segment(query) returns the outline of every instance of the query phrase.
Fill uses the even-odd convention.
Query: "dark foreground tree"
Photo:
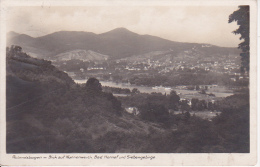
[[[97,91],[99,92],[102,91],[102,86],[99,81],[98,79],[94,78],[89,78],[87,82],[86,83],[86,88],[90,90]]]
[[[238,47],[239,48],[242,50],[242,53],[240,54],[241,58],[241,70],[242,72],[249,71],[250,50],[249,41],[250,18],[250,14],[249,10],[250,10],[249,6],[239,6],[239,8],[238,10],[233,12],[229,17],[229,21],[228,22],[230,23],[234,21],[236,21],[239,26],[240,27],[236,30],[232,32],[235,34],[239,34],[241,35],[240,40],[242,40],[244,41],[240,43]]]

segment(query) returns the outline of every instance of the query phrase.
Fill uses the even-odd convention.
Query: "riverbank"
[[[133,85],[126,83],[118,83],[110,81],[100,81],[101,85],[104,86],[113,87],[117,88],[128,89],[132,91],[135,87],[137,89],[141,92],[139,93],[148,93],[150,94],[154,92],[156,93],[160,93],[168,95],[172,90],[176,91],[178,95],[182,98],[187,98],[189,99],[196,98],[204,100],[209,100],[209,99],[213,100],[217,100],[229,96],[233,95],[233,92],[231,91],[227,92],[226,90],[228,90],[222,86],[221,89],[216,89],[219,87],[215,86],[214,85],[214,89],[208,89],[207,93],[210,94],[210,93],[214,94],[214,96],[210,96],[206,94],[202,94],[197,90],[188,90],[183,87],[184,88],[176,87],[161,87],[163,86],[157,87],[141,86]],[[75,80],[77,79],[73,80],[77,83],[82,84],[87,82],[87,80],[86,79],[80,80]],[[124,95],[122,96],[126,96],[128,95]]]

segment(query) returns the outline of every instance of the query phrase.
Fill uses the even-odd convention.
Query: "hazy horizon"
[[[8,8],[6,24],[7,26],[7,32],[13,31],[20,34],[26,34],[33,37],[38,37],[61,31],[77,31],[92,32],[96,34],[100,34],[122,27],[127,29],[132,32],[142,35],[150,35],[177,42],[198,43],[205,43],[225,47],[237,47],[240,42],[239,37],[231,32],[238,28],[236,23],[228,24],[228,16],[239,8],[236,6],[199,6],[195,7],[189,6],[178,6],[140,7],[100,6],[102,7],[93,6],[95,7],[12,7]]]

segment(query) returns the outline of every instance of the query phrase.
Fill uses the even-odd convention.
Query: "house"
[[[82,68],[79,69],[81,70],[79,71],[84,72],[84,69]]]
[[[135,115],[137,115],[141,112],[135,107],[128,107],[124,109],[129,113]]]

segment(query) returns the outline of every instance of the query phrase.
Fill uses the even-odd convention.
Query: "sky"
[[[7,28],[7,32],[12,31],[19,33],[26,34],[35,37],[46,35],[58,31],[80,31],[93,32],[97,34],[103,33],[119,27],[123,27],[129,30],[142,35],[146,34],[156,36],[173,41],[199,43],[207,43],[219,46],[230,47],[237,47],[240,42],[239,35],[235,35],[231,32],[238,28],[236,22],[228,24],[228,16],[239,8],[236,6],[127,6],[108,6],[64,7],[49,7],[39,6],[37,7],[9,7],[7,10],[7,18],[6,22]]]

